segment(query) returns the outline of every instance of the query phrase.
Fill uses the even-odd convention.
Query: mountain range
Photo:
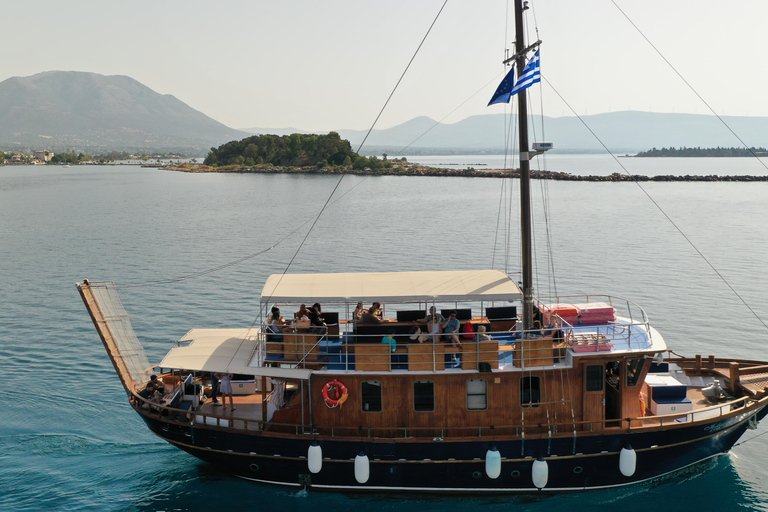
[[[555,145],[555,151],[565,153],[585,153],[604,152],[606,147],[616,154],[635,153],[657,147],[743,147],[733,130],[749,147],[768,147],[768,117],[724,116],[719,119],[713,115],[621,111],[576,117],[533,116],[529,124],[529,140],[534,141],[552,141]],[[472,116],[452,124],[441,124],[427,117],[417,117],[395,127],[373,131],[367,140],[363,153],[376,154],[386,151],[390,156],[416,154],[453,154],[504,153],[505,126],[514,126],[517,122],[502,113]],[[337,130],[343,138],[350,140],[354,150],[364,138],[367,130]],[[280,130],[258,128],[245,128],[250,133],[275,133],[279,135],[302,131],[292,128]]]
[[[234,139],[241,139],[249,135],[228,127],[197,111],[171,95],[161,95],[128,76],[107,76],[93,73],[66,71],[50,71],[27,77],[12,77],[0,83],[0,150],[31,148],[57,151],[72,149],[76,151],[97,152],[101,150],[152,151],[168,151],[204,154],[210,147],[219,145]]]
[[[128,76],[107,76],[88,72],[50,71],[27,77],[12,77],[0,83],[0,150],[37,149],[95,152],[116,150],[142,152],[168,151],[197,156],[207,154],[210,147],[241,139],[253,134],[271,134],[310,133],[299,128],[250,128],[238,130],[226,126],[187,105],[173,96],[159,94]],[[622,111],[576,117],[532,116],[529,131],[531,141],[553,141],[556,151],[565,153],[604,152],[606,147],[616,154],[632,153],[665,147],[742,147],[736,133],[747,146],[768,147],[768,117],[726,116],[721,118],[711,115]],[[361,153],[370,155],[385,152],[391,156],[421,154],[503,154],[505,146],[505,127],[514,126],[515,122],[503,114],[473,115],[455,123],[439,123],[427,117],[417,117],[391,128],[372,130]],[[321,133],[336,131],[357,149],[368,131],[331,127]]]

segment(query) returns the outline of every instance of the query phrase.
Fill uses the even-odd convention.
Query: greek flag
[[[488,106],[497,103],[503,102],[508,103],[513,95],[531,86],[533,84],[541,81],[540,72],[539,51],[538,49],[523,70],[523,72],[513,86],[514,74],[514,66],[504,78],[491,99]]]

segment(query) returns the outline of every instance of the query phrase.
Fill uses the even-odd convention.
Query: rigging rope
[[[760,159],[752,148],[748,146],[713,108],[709,104],[683,76],[650,40],[618,5],[615,0],[610,0],[618,10],[665,62],[683,82],[701,101],[712,113],[736,138],[752,155],[762,166],[768,170],[768,165]]]
[[[357,151],[359,153],[397,89],[421,48],[443,10],[448,1],[446,0],[441,7],[403,72],[365,136]],[[334,188],[329,195],[325,203],[317,215],[302,241],[284,270],[275,286],[276,289],[295,260],[309,236],[325,210],[332,203],[330,202],[347,173],[342,173]],[[271,294],[261,301],[262,305],[267,303],[271,298]]]
[[[123,285],[119,287],[124,288],[163,285],[194,278],[221,270],[248,260],[272,250],[307,224],[311,220],[307,220],[280,240],[266,249],[257,252],[219,266],[195,273],[178,277],[143,283],[138,283]],[[282,274],[285,275],[302,248],[324,211],[358,186],[362,181],[340,196],[335,201],[330,202],[347,173],[342,173],[340,177],[320,211],[315,217],[309,229]],[[399,85],[443,10],[449,0],[445,0],[421,42],[414,53],[404,71],[381,110],[368,131],[363,141],[358,148],[357,153],[359,153],[364,144]],[[498,78],[498,74],[490,83]],[[469,101],[470,97],[464,102]]]
[[[486,90],[487,87],[493,83],[498,82],[499,77],[504,73],[500,73],[490,80],[474,93],[443,117],[414,139],[406,146],[399,151],[395,152],[395,156],[402,156],[408,148],[409,148],[433,129],[441,124],[445,119],[449,117],[460,108],[480,93]]]
[[[768,434],[768,432],[763,432],[743,441],[734,444],[732,448],[734,448],[741,445],[758,438],[764,435]]]
[[[674,221],[654,199],[650,194],[632,174],[626,169],[618,158],[607,147],[591,128],[554,87],[542,73],[542,78],[552,89],[555,93],[579,120],[605,150],[630,178],[633,183],[638,187],[659,211],[670,223],[691,247],[723,282],[760,323],[768,330],[768,326],[757,313],[733,287]]]
[[[448,1],[449,0],[445,0],[439,11],[410,60],[397,83],[384,104],[381,110],[368,131],[365,136],[358,149],[358,153],[365,143],[371,132],[386,108],[398,87],[414,60],[443,10]]]

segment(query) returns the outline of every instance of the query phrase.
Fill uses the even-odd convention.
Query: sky
[[[193,108],[233,128],[297,128],[316,131],[369,128],[373,124],[445,0],[182,0],[134,0],[128,3],[99,0],[11,0],[3,5],[4,24],[0,36],[3,51],[0,80],[58,69],[130,76],[160,94],[171,94]],[[541,70],[546,82],[532,88],[532,112],[558,117],[626,110],[693,113],[744,116],[768,116],[766,53],[768,49],[768,0],[530,0],[526,20],[529,40],[541,39]],[[486,106],[505,71],[501,61],[514,40],[512,4],[506,0],[449,0],[375,127],[388,128],[422,115],[451,124],[473,115],[505,112],[506,105]],[[617,4],[706,102],[702,102],[626,19]]]

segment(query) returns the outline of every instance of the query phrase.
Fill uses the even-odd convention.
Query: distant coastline
[[[768,156],[768,150],[763,147],[756,148],[732,147],[718,147],[712,148],[690,147],[682,147],[678,148],[672,147],[664,147],[660,149],[654,148],[647,151],[637,153],[634,157],[671,158],[687,158],[691,157],[698,158],[702,157],[713,158],[754,157],[764,157]]]
[[[444,177],[501,178],[519,178],[519,170],[484,169],[478,170],[471,167],[464,169],[445,169],[411,164],[404,166],[397,166],[390,169],[362,169],[301,167],[271,167],[267,166],[245,167],[212,167],[201,165],[184,164],[176,165],[157,166],[162,169],[180,172],[195,173],[243,173],[266,174],[298,174],[331,175],[347,174],[365,176],[421,176]],[[666,175],[649,176],[615,173],[606,176],[586,175],[576,175],[569,173],[554,171],[539,171],[531,170],[531,179],[540,179],[562,181],[606,182],[716,182],[720,181],[737,182],[768,182],[768,175],[732,175],[728,176],[712,175],[686,175],[682,176]]]

